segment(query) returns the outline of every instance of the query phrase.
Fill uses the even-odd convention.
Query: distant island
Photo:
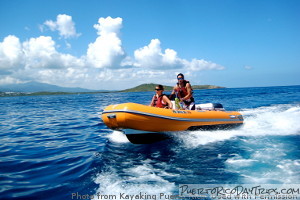
[[[136,92],[149,91],[153,91],[156,85],[158,85],[159,84],[150,83],[148,84],[142,84],[138,86],[129,89],[118,91],[119,92]],[[192,85],[192,87],[194,90],[201,89],[211,89],[224,88],[224,87],[212,85]],[[173,86],[167,86],[163,85],[166,92],[167,91],[171,91],[173,90]]]
[[[4,87],[0,88],[0,97],[22,96],[48,95],[56,95],[77,94],[83,94],[104,93],[129,92],[135,92],[154,91],[155,86],[159,84],[154,83],[142,84],[135,87],[123,90],[113,91],[95,91],[79,88],[65,88],[53,85],[45,84],[41,83],[42,87],[38,87],[38,83],[34,82],[37,91],[33,91],[32,89],[33,83],[28,84],[22,84],[18,87],[18,85],[17,84],[10,88],[14,88],[12,91],[7,88],[4,89]],[[224,88],[224,87],[212,85],[192,85],[193,90],[202,89],[211,89]],[[164,84],[165,91],[172,91],[173,87],[171,86],[165,86]],[[18,92],[18,88],[22,89]],[[28,90],[27,88],[26,86],[28,86]]]
[[[123,90],[117,91],[120,92],[137,92],[150,91],[154,91],[154,88],[159,84],[149,83],[147,84],[142,84],[138,86],[131,88]],[[165,91],[170,91],[174,88],[170,86],[165,86],[164,84],[164,87]]]

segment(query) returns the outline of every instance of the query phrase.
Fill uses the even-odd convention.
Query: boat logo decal
[[[173,110],[173,113],[188,114],[190,114],[192,112],[180,110]]]

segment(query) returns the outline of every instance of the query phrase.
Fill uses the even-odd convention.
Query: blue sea
[[[131,144],[121,132],[109,130],[101,120],[101,114],[106,105],[132,102],[149,105],[153,92],[110,93],[67,95],[0,97],[0,199],[52,200],[63,199],[124,199],[126,195],[146,195],[142,199],[151,199],[152,195],[162,194],[166,196],[157,196],[157,199],[170,199],[170,195],[178,195],[180,184],[300,184],[300,86],[273,87],[230,88],[207,90],[195,90],[194,95],[197,103],[222,103],[226,110],[240,111],[245,119],[243,126],[232,130],[202,131],[194,131],[174,133],[170,139],[160,141],[150,144]]]

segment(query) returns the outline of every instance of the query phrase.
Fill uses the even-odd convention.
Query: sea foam
[[[178,132],[173,134],[174,137],[182,142],[186,147],[190,148],[194,148],[200,145],[205,145],[209,143],[227,140],[239,136],[254,137],[272,135],[296,135],[300,134],[300,125],[299,121],[300,117],[300,105],[291,106],[293,105],[275,105],[277,106],[263,107],[252,109],[247,109],[240,111],[244,118],[244,123],[242,127],[230,130],[203,131],[192,131]]]

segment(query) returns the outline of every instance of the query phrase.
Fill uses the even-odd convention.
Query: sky
[[[111,90],[126,89],[145,83],[151,83],[162,84],[171,86],[176,84],[176,74],[181,73],[185,74],[185,79],[190,81],[192,85],[216,85],[230,88],[295,85],[300,85],[300,1],[296,0],[144,0],[55,0],[48,1],[32,0],[0,0],[0,85],[29,82],[36,81],[66,87],[79,87],[100,90]]]

